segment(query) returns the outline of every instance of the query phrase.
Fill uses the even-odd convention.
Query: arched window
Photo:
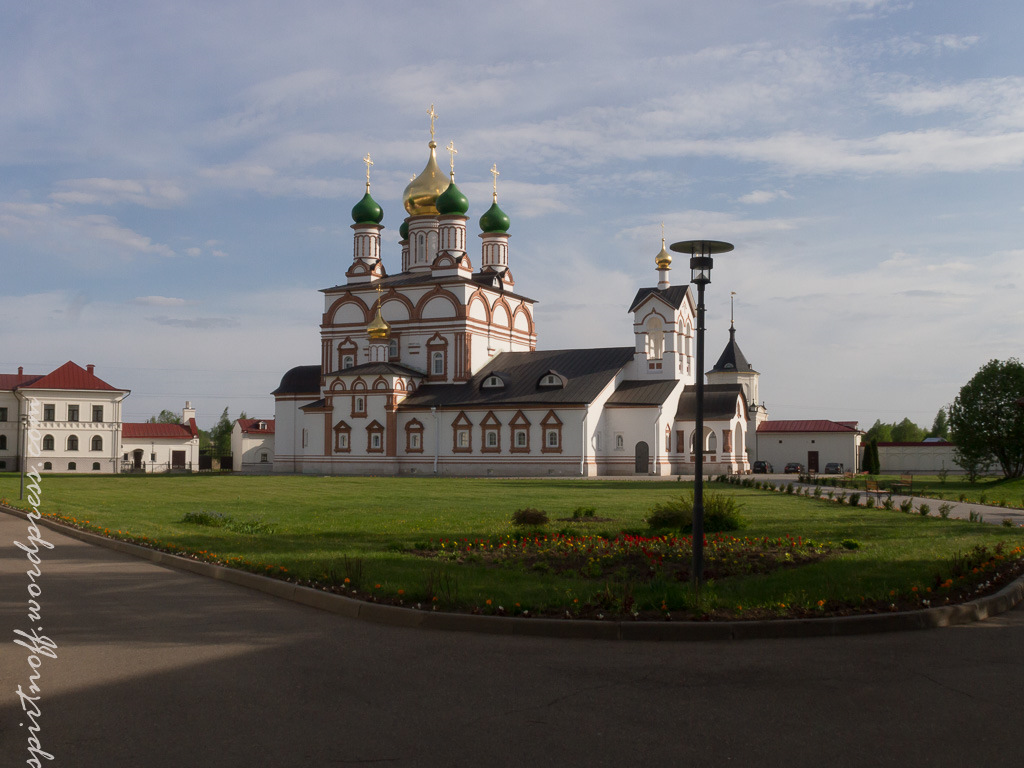
[[[55,444],[54,437],[51,435],[44,435],[42,442],[42,450],[47,451],[53,451]]]
[[[44,462],[43,470],[52,470],[52,463],[50,462]]]
[[[646,325],[647,339],[647,356],[649,360],[658,360],[662,359],[664,350],[664,324],[662,318],[656,314],[648,318]]]
[[[101,436],[97,435],[92,438],[91,443],[91,450],[96,451],[102,451],[103,447],[103,441]]]
[[[76,462],[69,462],[68,467],[68,471],[74,471],[78,468]]]
[[[78,436],[72,435],[67,438],[67,451],[77,451],[79,447]]]
[[[102,468],[99,462],[94,462],[92,465],[92,470],[94,471],[98,471]]]

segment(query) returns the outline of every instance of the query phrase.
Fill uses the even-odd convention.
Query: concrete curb
[[[427,611],[363,601],[232,568],[194,560],[84,531],[41,517],[39,524],[70,537],[164,566],[231,583],[314,608],[351,618],[397,627],[522,636],[538,636],[571,639],[685,641],[709,641],[839,636],[926,629],[964,624],[983,620],[1012,609],[1024,600],[1024,575],[996,593],[965,603],[904,612],[810,619],[706,622],[689,621],[635,622],[504,617]],[[11,507],[1,507],[3,512],[28,519],[28,513]]]

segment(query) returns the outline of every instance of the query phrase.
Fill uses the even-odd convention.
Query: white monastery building
[[[83,368],[71,360],[48,374],[26,374],[21,367],[16,374],[0,374],[0,471],[15,471],[34,466],[41,472],[75,472],[98,473],[173,471],[197,471],[199,450],[195,411],[188,402],[182,414],[182,424],[122,423],[122,403],[131,391],[112,386],[95,375],[95,367],[90,364]],[[38,441],[29,440],[32,435],[38,436]]]
[[[386,268],[380,251],[383,211],[370,195],[369,155],[365,196],[352,208],[353,255],[343,283],[324,289],[320,363],[290,369],[275,390],[275,472],[371,475],[693,475],[695,441],[695,299],[688,284],[671,285],[671,256],[664,246],[654,258],[653,286],[641,289],[624,308],[630,317],[635,341],[632,347],[538,350],[533,303],[514,280],[508,217],[497,204],[497,168],[492,203],[479,219],[478,246],[470,247],[468,201],[455,184],[453,144],[450,174],[439,170],[432,124],[427,165],[403,192],[407,216],[400,227],[401,253],[393,272]],[[767,417],[764,405],[758,406],[758,375],[739,351],[732,328],[728,347],[707,379],[703,441],[706,473],[749,472],[748,450],[757,425]]]
[[[235,421],[232,429],[231,438],[232,466],[233,471],[251,474],[268,474],[272,472],[274,452],[275,430],[275,420],[269,419],[242,418]]]

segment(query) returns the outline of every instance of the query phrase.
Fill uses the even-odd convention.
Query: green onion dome
[[[510,224],[509,218],[498,206],[495,193],[492,205],[480,218],[479,223],[482,232],[487,233],[504,233],[508,231]]]
[[[408,219],[405,219],[401,224],[399,228],[400,240],[404,241],[408,240],[409,236]]]
[[[372,197],[371,198],[368,187],[365,195],[353,208],[351,213],[354,223],[359,224],[369,223],[376,224],[380,223],[384,214],[382,209]]]
[[[469,208],[468,200],[455,184],[453,178],[446,190],[437,198],[436,205],[439,215],[452,214],[465,215]]]

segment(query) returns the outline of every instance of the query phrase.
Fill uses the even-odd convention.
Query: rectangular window
[[[68,413],[67,421],[71,422],[79,422],[79,405],[67,405]]]
[[[462,429],[457,434],[457,446],[460,448],[468,448],[470,444],[470,434],[468,429]]]
[[[43,409],[43,421],[55,421],[55,405],[51,404],[44,404]]]
[[[552,448],[557,448],[559,444],[559,431],[556,429],[549,429],[545,431],[545,439],[547,447]]]
[[[6,422],[8,419],[8,407],[0,407],[0,422]]]
[[[104,417],[103,411],[104,409],[102,405],[96,405],[92,407],[92,418],[93,422],[103,422],[104,420],[103,415]]]
[[[260,455],[260,462],[263,463],[268,463],[269,457],[268,458],[268,453],[264,452],[263,451]]]
[[[523,429],[518,429],[520,430],[516,430],[515,437],[515,443],[517,447],[521,448],[525,448],[528,444],[528,435],[527,431]]]

